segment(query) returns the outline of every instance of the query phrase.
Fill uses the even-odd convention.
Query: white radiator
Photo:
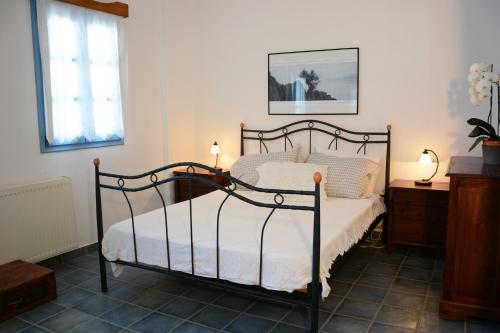
[[[74,210],[72,197],[71,178],[63,177],[58,179],[45,181],[29,185],[10,188],[0,190],[0,264],[18,259],[34,262],[40,261],[74,249],[78,247]]]

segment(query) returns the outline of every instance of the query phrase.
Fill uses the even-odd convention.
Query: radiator
[[[38,183],[10,188],[0,190],[0,264],[17,259],[21,259],[31,262],[37,262],[77,248],[78,244],[72,195],[71,178],[63,177],[58,179],[43,181]]]

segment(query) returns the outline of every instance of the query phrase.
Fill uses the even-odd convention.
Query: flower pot
[[[484,140],[482,144],[483,160],[483,164],[498,165],[500,165],[500,140]]]

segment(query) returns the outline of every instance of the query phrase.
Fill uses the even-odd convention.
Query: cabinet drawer
[[[392,241],[400,241],[414,243],[427,244],[431,244],[435,245],[444,244],[446,236],[446,231],[444,227],[434,226],[429,226],[422,223],[401,223],[392,225]]]
[[[409,190],[395,189],[393,195],[393,202],[396,204],[408,205],[429,206],[443,206],[447,205],[448,201],[448,192],[432,191],[423,191]]]
[[[394,204],[391,211],[393,217],[394,223],[403,223],[422,222],[425,224],[438,225],[442,227],[446,227],[447,215],[447,207],[445,206],[440,207],[432,206],[424,206],[404,205],[400,204],[398,205]]]

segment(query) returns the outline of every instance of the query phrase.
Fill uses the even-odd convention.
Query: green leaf
[[[487,122],[481,119],[475,118],[471,118],[467,120],[467,123],[474,126],[478,126],[483,128],[488,132],[488,136],[493,139],[495,139],[497,136],[495,129]]]
[[[484,128],[477,126],[473,128],[473,129],[468,136],[471,137],[478,137],[480,135],[484,135],[489,136],[489,134]]]
[[[470,152],[472,150],[481,142],[485,139],[487,139],[487,137],[483,136],[479,136],[481,137],[478,137],[471,147],[470,147],[468,151]]]

